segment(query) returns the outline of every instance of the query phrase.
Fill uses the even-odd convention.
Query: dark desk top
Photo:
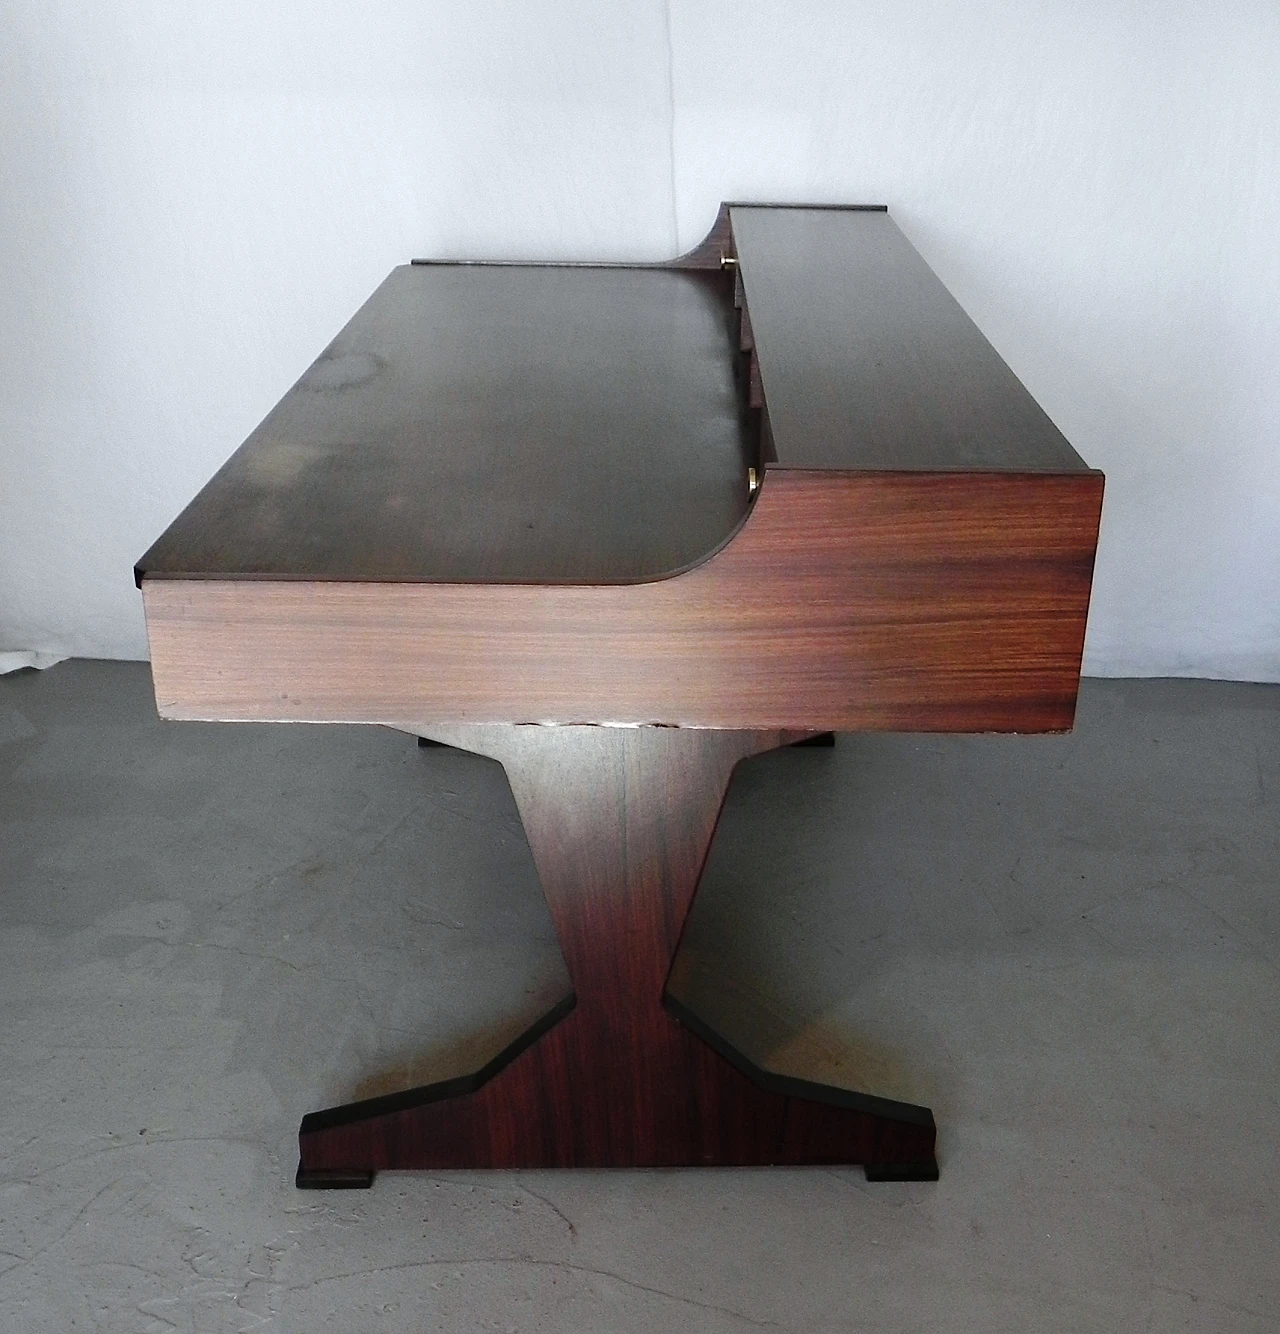
[[[651,268],[431,264],[398,267],[254,433],[139,562],[139,576],[240,577],[444,582],[615,583],[651,579],[694,563],[723,542],[743,519],[748,501],[746,438],[734,375],[736,352],[731,274]]]
[[[805,469],[943,471],[1084,472],[1087,466],[885,212],[877,210],[734,206],[729,211],[779,466]]]
[[[422,264],[397,268],[276,408],[138,563],[141,576],[451,583],[612,584],[648,581],[698,563],[733,535],[748,510],[748,466],[758,463],[759,428],[748,406],[732,271],[720,266],[731,245],[736,256],[774,450],[767,468],[855,472],[891,471],[1084,473],[1086,466],[883,210],[734,205],[689,262],[706,267]]]

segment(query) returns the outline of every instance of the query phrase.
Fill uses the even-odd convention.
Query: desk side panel
[[[729,544],[704,564],[671,579],[629,586],[452,585],[145,579],[144,589],[158,708],[168,718],[422,724],[433,722],[596,723],[833,730],[1065,731],[1073,720],[1102,492],[1101,475],[846,473],[769,472],[746,524]]]

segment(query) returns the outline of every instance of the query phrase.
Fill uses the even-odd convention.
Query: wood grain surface
[[[1071,727],[1102,494],[1099,474],[901,473],[834,474],[769,469],[745,524],[711,559],[676,577],[631,586],[533,586],[145,580],[144,589],[158,709],[170,718],[381,722],[652,723],[697,727],[829,730],[1052,731]]]
[[[429,721],[937,730],[1064,730],[1072,723],[1103,481],[1088,470],[881,209],[733,206],[724,208],[706,243],[669,268],[434,264],[397,271],[287,398],[141,562],[158,708],[166,717],[380,722]],[[764,480],[749,509],[747,468]]]
[[[301,1125],[299,1185],[367,1184],[368,1173],[387,1168],[524,1168],[866,1163],[873,1174],[934,1178],[934,1122],[929,1110],[759,1071],[708,1031],[717,1049],[663,1005],[666,982],[733,767],[740,758],[796,739],[785,733],[586,728],[447,727],[424,729],[433,739],[498,758],[507,771],[572,981],[576,1002],[571,1011],[473,1090],[457,1093],[459,1080],[312,1114]]]

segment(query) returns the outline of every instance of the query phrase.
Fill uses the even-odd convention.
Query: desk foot
[[[483,1169],[865,1164],[872,1179],[935,1179],[935,1130],[929,1109],[775,1074],[756,1066],[664,989],[732,769],[746,755],[795,742],[797,734],[648,728],[474,726],[432,729],[434,739],[500,759],[507,771],[576,992],[482,1069],[466,1077],[310,1114],[301,1123],[299,1185],[344,1185],[383,1169]]]
[[[371,1170],[347,1169],[306,1169],[301,1162],[295,1176],[295,1186],[299,1189],[367,1189],[371,1187],[375,1173]]]
[[[939,1171],[936,1158],[932,1156],[926,1160],[909,1163],[877,1164],[866,1164],[865,1174],[867,1182],[899,1182],[916,1181],[935,1182],[939,1180]]]

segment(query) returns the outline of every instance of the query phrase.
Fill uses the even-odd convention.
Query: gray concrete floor
[[[842,737],[835,751],[788,751],[749,762],[736,776],[679,968],[679,988],[724,1032],[775,1068],[931,1103],[940,1124],[941,1183],[868,1185],[859,1170],[381,1175],[370,1193],[302,1194],[292,1188],[297,1120],[306,1109],[474,1066],[559,993],[565,979],[513,804],[497,765],[378,729],[162,724],[155,719],[145,665],[73,662],[0,682],[0,1331],[441,1331],[1277,1331],[1280,1319],[1280,689],[1195,682],[1086,682],[1071,738]]]

